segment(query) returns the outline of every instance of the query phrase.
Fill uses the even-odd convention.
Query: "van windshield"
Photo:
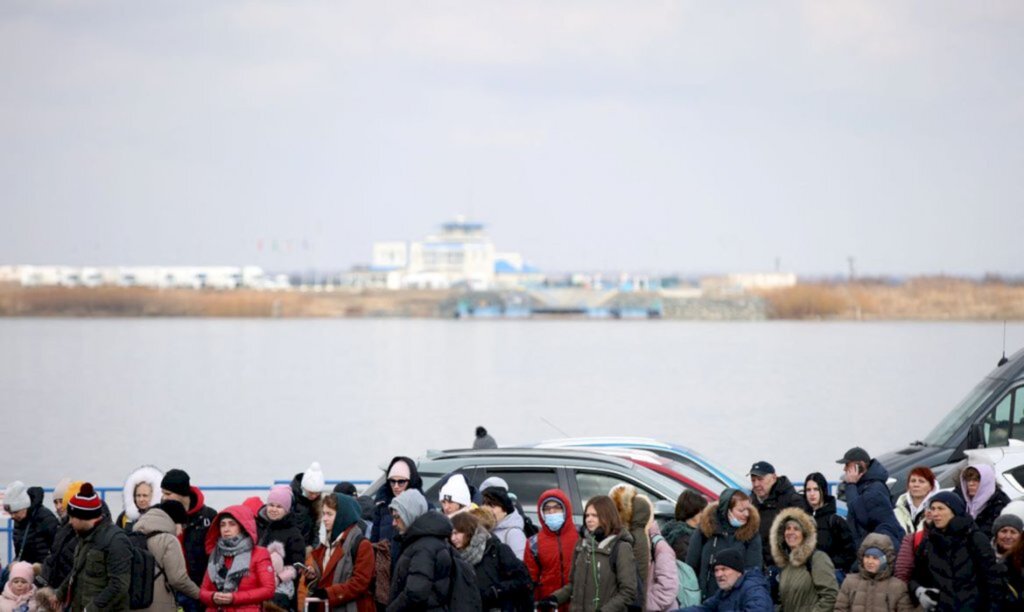
[[[980,406],[990,398],[1003,381],[995,380],[986,378],[979,383],[953,410],[949,412],[927,436],[924,441],[927,446],[957,446],[951,442],[952,436],[967,422],[972,419]]]

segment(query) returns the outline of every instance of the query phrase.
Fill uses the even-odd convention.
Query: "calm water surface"
[[[197,484],[261,484],[292,475],[318,459],[330,478],[373,478],[390,456],[469,445],[476,424],[485,424],[501,445],[561,437],[556,427],[572,435],[646,435],[690,445],[742,475],[754,460],[767,459],[796,480],[815,469],[836,476],[835,459],[854,444],[878,453],[922,437],[997,362],[1002,346],[1002,324],[922,323],[854,323],[542,322],[403,320],[80,320],[0,319],[0,400],[4,409],[0,483],[17,478],[50,486],[64,475],[118,486],[133,467],[144,463],[188,469]],[[1008,327],[1008,351],[1024,346],[1024,324]]]

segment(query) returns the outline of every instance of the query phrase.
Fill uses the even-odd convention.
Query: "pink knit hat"
[[[275,504],[284,508],[286,512],[290,511],[292,503],[292,492],[290,486],[286,485],[274,485],[270,490],[267,497],[267,504]]]
[[[31,584],[34,579],[34,570],[32,564],[24,561],[20,561],[11,565],[9,579],[22,578]]]

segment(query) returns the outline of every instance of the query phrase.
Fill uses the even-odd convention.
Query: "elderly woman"
[[[906,492],[900,495],[895,504],[894,511],[897,518],[907,535],[923,529],[925,511],[932,496],[940,490],[934,474],[932,470],[926,466],[916,466],[909,472]]]
[[[161,502],[161,491],[160,484],[164,474],[156,467],[149,465],[145,465],[135,469],[127,478],[123,488],[123,510],[115,521],[118,526],[130,533],[132,532],[134,523],[147,510]]]
[[[974,520],[979,530],[989,538],[993,536],[993,524],[1004,508],[1010,501],[1008,496],[1000,489],[995,481],[995,472],[992,466],[984,464],[977,464],[969,466],[963,470],[960,480],[960,487],[956,492],[964,499],[967,512]]]
[[[773,560],[781,570],[779,577],[779,598],[783,612],[832,611],[836,602],[838,590],[834,565],[827,554],[816,549],[817,540],[816,525],[813,518],[799,508],[787,508],[780,512],[773,523],[770,532],[770,543]]]
[[[951,492],[940,492],[933,497],[930,504],[929,517],[932,523],[915,547],[914,555],[915,561],[908,587],[912,600],[919,603],[924,610],[987,610],[998,606],[1004,599],[1004,567],[997,563],[988,538],[978,529],[968,515],[963,499]]]
[[[499,610],[503,612],[533,611],[532,581],[523,562],[517,559],[510,548],[502,543],[483,526],[474,515],[467,512],[458,512],[451,517],[453,527],[451,542],[462,558],[473,566],[484,611]]]
[[[622,524],[615,504],[609,496],[592,497],[587,503],[584,510],[584,524],[573,556],[571,577],[569,583],[541,602],[537,607],[550,609],[571,600],[573,610],[588,612],[599,610],[607,612],[621,611],[638,604],[638,572],[632,549],[632,537]]]
[[[275,590],[275,573],[267,549],[256,545],[257,531],[254,516],[250,509],[240,504],[226,508],[215,516],[207,532],[205,543],[209,561],[200,591],[200,600],[210,611],[227,608],[249,612],[260,612],[263,603],[272,600]]]

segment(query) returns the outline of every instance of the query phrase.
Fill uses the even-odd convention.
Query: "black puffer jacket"
[[[454,551],[448,543],[452,530],[451,521],[437,511],[428,511],[414,521],[404,534],[397,536],[401,544],[402,552],[396,564],[392,577],[388,612],[447,610],[447,599],[449,591]]]
[[[43,563],[49,554],[57,531],[59,527],[59,521],[52,511],[43,506],[44,490],[39,487],[29,487],[27,493],[31,503],[27,514],[23,520],[14,522],[14,548],[15,554],[20,560],[32,563]]]
[[[208,560],[205,545],[206,534],[213,520],[217,514],[216,510],[205,506],[205,499],[202,493],[197,487],[192,486],[190,496],[190,509],[187,515],[188,520],[183,527],[182,541],[189,577],[196,585],[201,585],[207,570]]]
[[[295,525],[294,514],[290,512],[280,519],[275,521],[270,519],[267,515],[267,509],[265,505],[257,514],[256,518],[259,546],[267,547],[271,542],[280,542],[283,546],[285,551],[284,562],[286,567],[296,563],[304,563],[306,557],[304,540],[299,530]]]
[[[944,529],[933,528],[928,530],[914,552],[914,567],[908,587],[913,602],[917,605],[916,591],[918,587],[935,588],[940,591],[938,611],[968,610],[997,612],[1005,598],[1004,574],[1005,568],[1001,563],[997,563],[989,540],[977,529],[970,517],[954,517]]]
[[[770,567],[774,565],[771,552],[770,542],[771,524],[782,510],[792,507],[803,507],[803,498],[797,491],[786,475],[776,477],[777,479],[764,501],[759,501],[755,495],[751,496],[752,505],[757,509],[760,516],[760,528],[759,532],[762,544],[762,554],[764,565]]]
[[[460,554],[473,564],[484,610],[501,610],[505,612],[529,612],[533,610],[533,585],[525,564],[517,558],[511,548],[480,527],[472,538],[469,546]]]
[[[833,496],[825,494],[823,505],[814,511],[804,497],[801,508],[815,519],[817,531],[817,550],[827,553],[836,568],[848,574],[856,559],[856,554],[850,529],[846,520],[837,515],[837,502]],[[810,476],[808,480],[814,480],[823,493],[828,491],[828,484],[823,475],[816,473]]]
[[[319,544],[319,525],[322,508],[322,496],[316,500],[311,500],[306,497],[301,485],[303,473],[299,473],[294,476],[290,484],[293,496],[293,505],[291,511],[293,515],[294,524],[298,529],[303,538],[305,545],[315,549]]]

